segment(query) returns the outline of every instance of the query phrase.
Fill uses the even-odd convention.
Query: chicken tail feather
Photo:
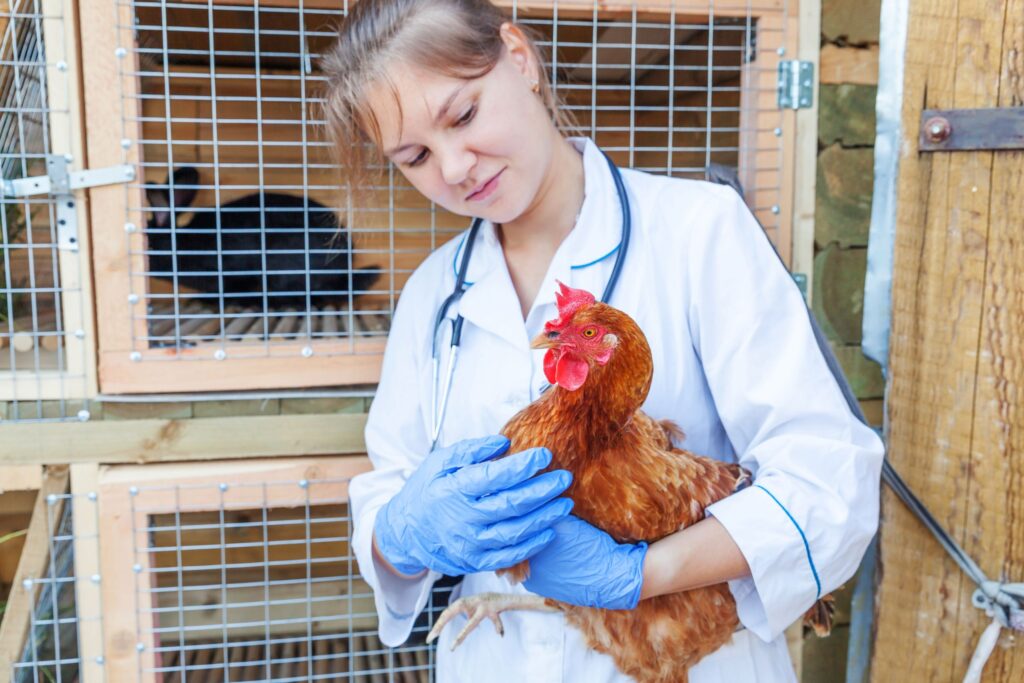
[[[820,599],[805,613],[803,621],[804,625],[812,628],[818,637],[825,637],[830,635],[833,623],[833,618],[835,610],[835,602],[832,595],[828,594]]]

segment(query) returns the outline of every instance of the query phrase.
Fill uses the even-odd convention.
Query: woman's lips
[[[504,168],[496,174],[479,189],[467,196],[467,201],[481,201],[492,195],[497,188],[499,177],[501,176],[505,169]]]

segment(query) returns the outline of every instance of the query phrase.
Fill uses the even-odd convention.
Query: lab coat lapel
[[[525,349],[529,343],[520,311],[519,304],[493,224],[486,222],[481,228],[472,256],[467,281],[472,282],[461,299],[458,311],[469,323],[492,333],[519,348]]]

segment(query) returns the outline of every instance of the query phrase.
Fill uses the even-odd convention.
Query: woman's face
[[[440,206],[458,215],[482,217],[496,223],[507,223],[526,213],[536,200],[540,186],[551,165],[553,140],[558,134],[540,97],[532,89],[537,67],[519,31],[506,25],[501,31],[507,47],[498,63],[487,75],[471,80],[450,77],[408,64],[394,64],[388,73],[393,88],[381,84],[370,91],[369,103],[379,122],[383,151],[418,191]]]

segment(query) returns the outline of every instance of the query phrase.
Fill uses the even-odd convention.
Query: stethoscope
[[[449,357],[444,383],[439,397],[438,392],[440,377],[440,353],[438,337],[448,309],[462,297],[466,290],[465,282],[476,236],[483,221],[474,217],[467,237],[452,293],[444,300],[439,309],[434,328],[432,343],[431,452],[436,447],[447,406],[459,348],[464,320],[460,313],[452,322]],[[612,175],[621,208],[622,220],[621,238],[612,271],[600,300],[607,303],[617,284],[628,247],[631,231],[631,214],[628,196],[619,170],[610,157],[602,151]]]

